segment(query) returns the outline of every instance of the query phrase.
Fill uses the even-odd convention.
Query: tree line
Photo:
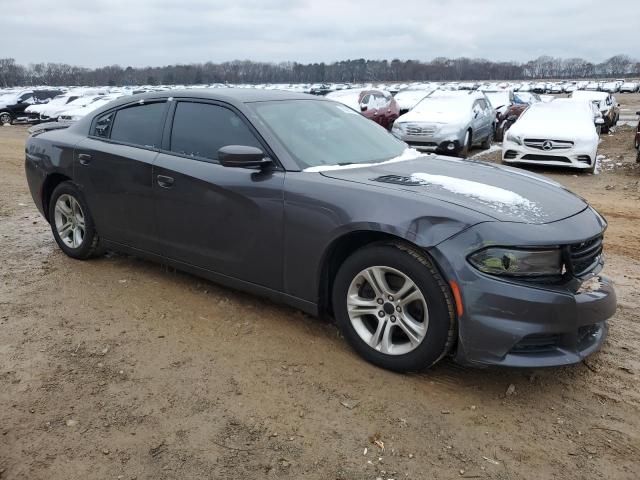
[[[326,63],[306,63],[290,62],[272,63],[241,60],[219,63],[178,64],[159,67],[137,67],[114,65],[95,68],[88,68],[61,63],[36,63],[22,66],[11,58],[0,58],[0,87],[47,85],[54,86],[72,85],[111,86],[136,85],[238,83],[258,84],[265,83],[382,82],[415,81],[459,81],[604,78],[640,76],[640,62],[625,55],[616,55],[600,63],[593,63],[580,58],[555,58],[547,55],[524,63],[512,62],[499,62],[482,59],[461,58],[451,59],[439,57],[429,61],[407,60],[368,60],[363,58]]]

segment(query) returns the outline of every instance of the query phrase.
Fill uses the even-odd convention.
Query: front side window
[[[217,152],[221,147],[229,145],[241,145],[262,148],[257,139],[240,117],[230,109],[218,105],[190,102],[179,102],[176,107],[171,136],[170,151],[180,154],[213,160],[217,160]]]
[[[111,133],[110,138],[115,141],[147,147],[158,147],[159,145],[161,128],[163,124],[163,114],[167,103],[157,103],[141,104],[124,108],[115,112],[115,118],[111,121]]]

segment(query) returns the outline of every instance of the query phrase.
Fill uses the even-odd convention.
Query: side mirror
[[[221,165],[228,167],[250,168],[251,167],[262,167],[272,163],[271,159],[265,156],[264,152],[260,149],[252,146],[233,145],[229,145],[220,148],[218,151],[218,159]]]
[[[360,108],[361,112],[364,112],[368,110],[368,106],[366,105],[360,105]]]
[[[595,119],[595,125],[604,125],[605,123],[604,119],[600,117],[599,117]]]
[[[640,116],[640,111],[638,111],[637,113],[636,111],[636,115]]]

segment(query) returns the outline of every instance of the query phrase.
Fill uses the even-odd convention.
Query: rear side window
[[[122,109],[115,112],[115,118],[110,120],[111,126],[111,133],[110,138],[115,141],[147,147],[158,147],[160,138],[161,127],[163,123],[163,114],[167,103],[161,103],[153,103],[133,106]],[[100,121],[102,117],[96,123],[96,129]]]
[[[231,110],[217,105],[188,102],[179,102],[176,107],[172,129],[170,150],[175,153],[214,160],[217,160],[217,152],[221,147],[229,145],[243,145],[261,148],[260,144],[248,127],[238,115]]]
[[[103,115],[97,119],[94,125],[93,130],[91,133],[93,137],[94,136],[102,138],[109,138],[112,122],[116,112],[110,112]]]

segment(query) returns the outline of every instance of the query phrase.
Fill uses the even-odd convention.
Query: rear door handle
[[[157,175],[157,182],[160,187],[166,188],[170,188],[172,187],[174,183],[174,179],[172,177],[161,175]]]
[[[92,157],[90,154],[84,154],[84,153],[78,155],[78,159],[80,164],[85,166],[90,164]]]

